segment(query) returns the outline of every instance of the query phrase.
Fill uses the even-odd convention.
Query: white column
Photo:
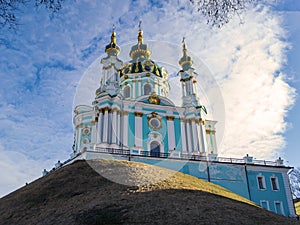
[[[139,79],[138,82],[138,96],[141,96],[142,92],[141,94],[141,79]]]
[[[205,148],[203,138],[202,124],[202,120],[200,118],[197,122],[196,120],[196,125],[199,144],[199,152],[201,153],[205,152]]]
[[[217,147],[216,138],[215,131],[212,131],[212,135],[211,133],[212,137],[213,141],[212,139],[213,142],[213,150],[214,154],[217,154]]]
[[[187,137],[187,142],[188,142],[187,144],[188,152],[192,152],[193,150],[192,139],[191,134],[192,136],[191,131],[191,127],[189,121],[188,123],[188,119],[186,123]]]
[[[128,112],[124,111],[126,112],[123,112],[123,127],[122,131],[123,137],[123,146],[128,147],[128,131],[129,133],[128,128]]]
[[[91,140],[91,144],[96,144],[97,140],[97,132],[96,123],[97,125],[96,121],[92,121],[92,130],[91,128],[92,135]]]
[[[192,138],[194,149],[193,147],[193,152],[199,152],[199,144],[197,131],[194,117],[191,121],[192,131]]]
[[[108,142],[108,131],[109,133],[108,128],[108,112],[109,108],[107,107],[104,108],[103,124],[103,142],[106,143]]]
[[[197,81],[195,80],[193,81],[194,87],[194,93],[197,94],[198,97],[198,92]]]
[[[134,113],[135,117],[135,146],[139,148],[143,147],[142,146],[142,119],[143,113],[136,112]]]
[[[112,116],[111,109],[109,109],[108,112],[108,136],[107,143],[111,144],[112,138]]]
[[[112,120],[112,128],[111,137],[112,135],[111,142],[114,144],[118,143],[117,142],[117,109],[113,109]]]
[[[170,116],[168,116],[166,117],[167,121],[168,136],[168,140],[169,150],[174,150],[172,149],[176,148],[175,138],[174,125],[174,117]]]
[[[120,111],[118,111],[117,114],[117,144],[120,145],[121,141],[121,122]]]
[[[185,96],[185,91],[184,88],[185,90],[184,86],[184,82],[182,80],[182,97]]]
[[[153,82],[155,83],[156,94],[158,94],[159,90],[159,88],[158,81]]]
[[[133,84],[132,82],[132,98],[136,98],[136,81],[134,80],[132,80]]]
[[[212,152],[212,147],[210,135],[210,131],[206,131],[206,136],[207,146],[207,150],[208,154],[211,154]]]
[[[97,143],[102,143],[103,125],[102,127],[103,121],[103,113],[101,109],[99,112],[98,124],[97,129],[98,127],[97,137],[98,135],[97,140],[98,138]]]
[[[182,151],[183,153],[187,152],[187,148],[186,135],[185,121],[182,117],[180,120],[181,128],[181,135],[182,147]]]

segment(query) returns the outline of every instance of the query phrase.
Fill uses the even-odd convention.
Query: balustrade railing
[[[278,166],[277,162],[272,161],[260,160],[253,160],[250,164],[249,162],[245,162],[245,159],[234,158],[218,157],[214,158],[216,159],[211,159],[207,156],[204,156],[200,154],[186,153],[182,153],[178,155],[174,156],[170,153],[155,152],[147,151],[140,151],[134,152],[127,149],[117,148],[116,148],[95,147],[93,151],[101,153],[107,153],[112,154],[133,156],[135,155],[145,157],[169,158],[186,160],[205,161],[222,162],[226,163],[243,164],[265,165],[272,166]]]

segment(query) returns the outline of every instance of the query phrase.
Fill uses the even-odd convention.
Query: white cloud
[[[48,166],[49,167],[52,163],[51,161],[47,161],[43,160],[37,161],[29,158],[25,155],[17,151],[6,151],[0,142],[0,156],[1,154],[0,169],[1,170],[0,177],[1,182],[0,189],[0,197],[4,196],[14,190],[23,186],[27,183],[29,183],[41,176],[42,170]]]

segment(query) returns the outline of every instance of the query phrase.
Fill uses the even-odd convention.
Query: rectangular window
[[[261,206],[266,209],[269,210],[269,202],[265,200],[261,200],[260,203]]]
[[[272,189],[275,190],[279,190],[278,186],[278,182],[276,177],[271,177],[271,181]]]
[[[258,185],[259,189],[265,189],[265,184],[264,177],[260,176],[258,178],[257,176]]]
[[[276,213],[281,215],[285,215],[283,209],[283,207],[282,202],[278,201],[276,201],[274,202],[275,206],[275,209]]]

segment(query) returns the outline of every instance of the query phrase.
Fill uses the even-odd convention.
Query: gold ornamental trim
[[[143,113],[139,112],[134,112],[134,115],[137,117],[142,117],[143,115]]]
[[[170,121],[174,121],[175,117],[173,116],[166,116],[166,120]]]
[[[104,111],[108,111],[109,109],[109,107],[104,107],[103,109]]]
[[[114,112],[118,112],[120,110],[117,108],[113,108],[112,110],[113,114]]]
[[[214,130],[206,130],[206,134],[211,134],[209,133],[215,134],[217,132]]]

